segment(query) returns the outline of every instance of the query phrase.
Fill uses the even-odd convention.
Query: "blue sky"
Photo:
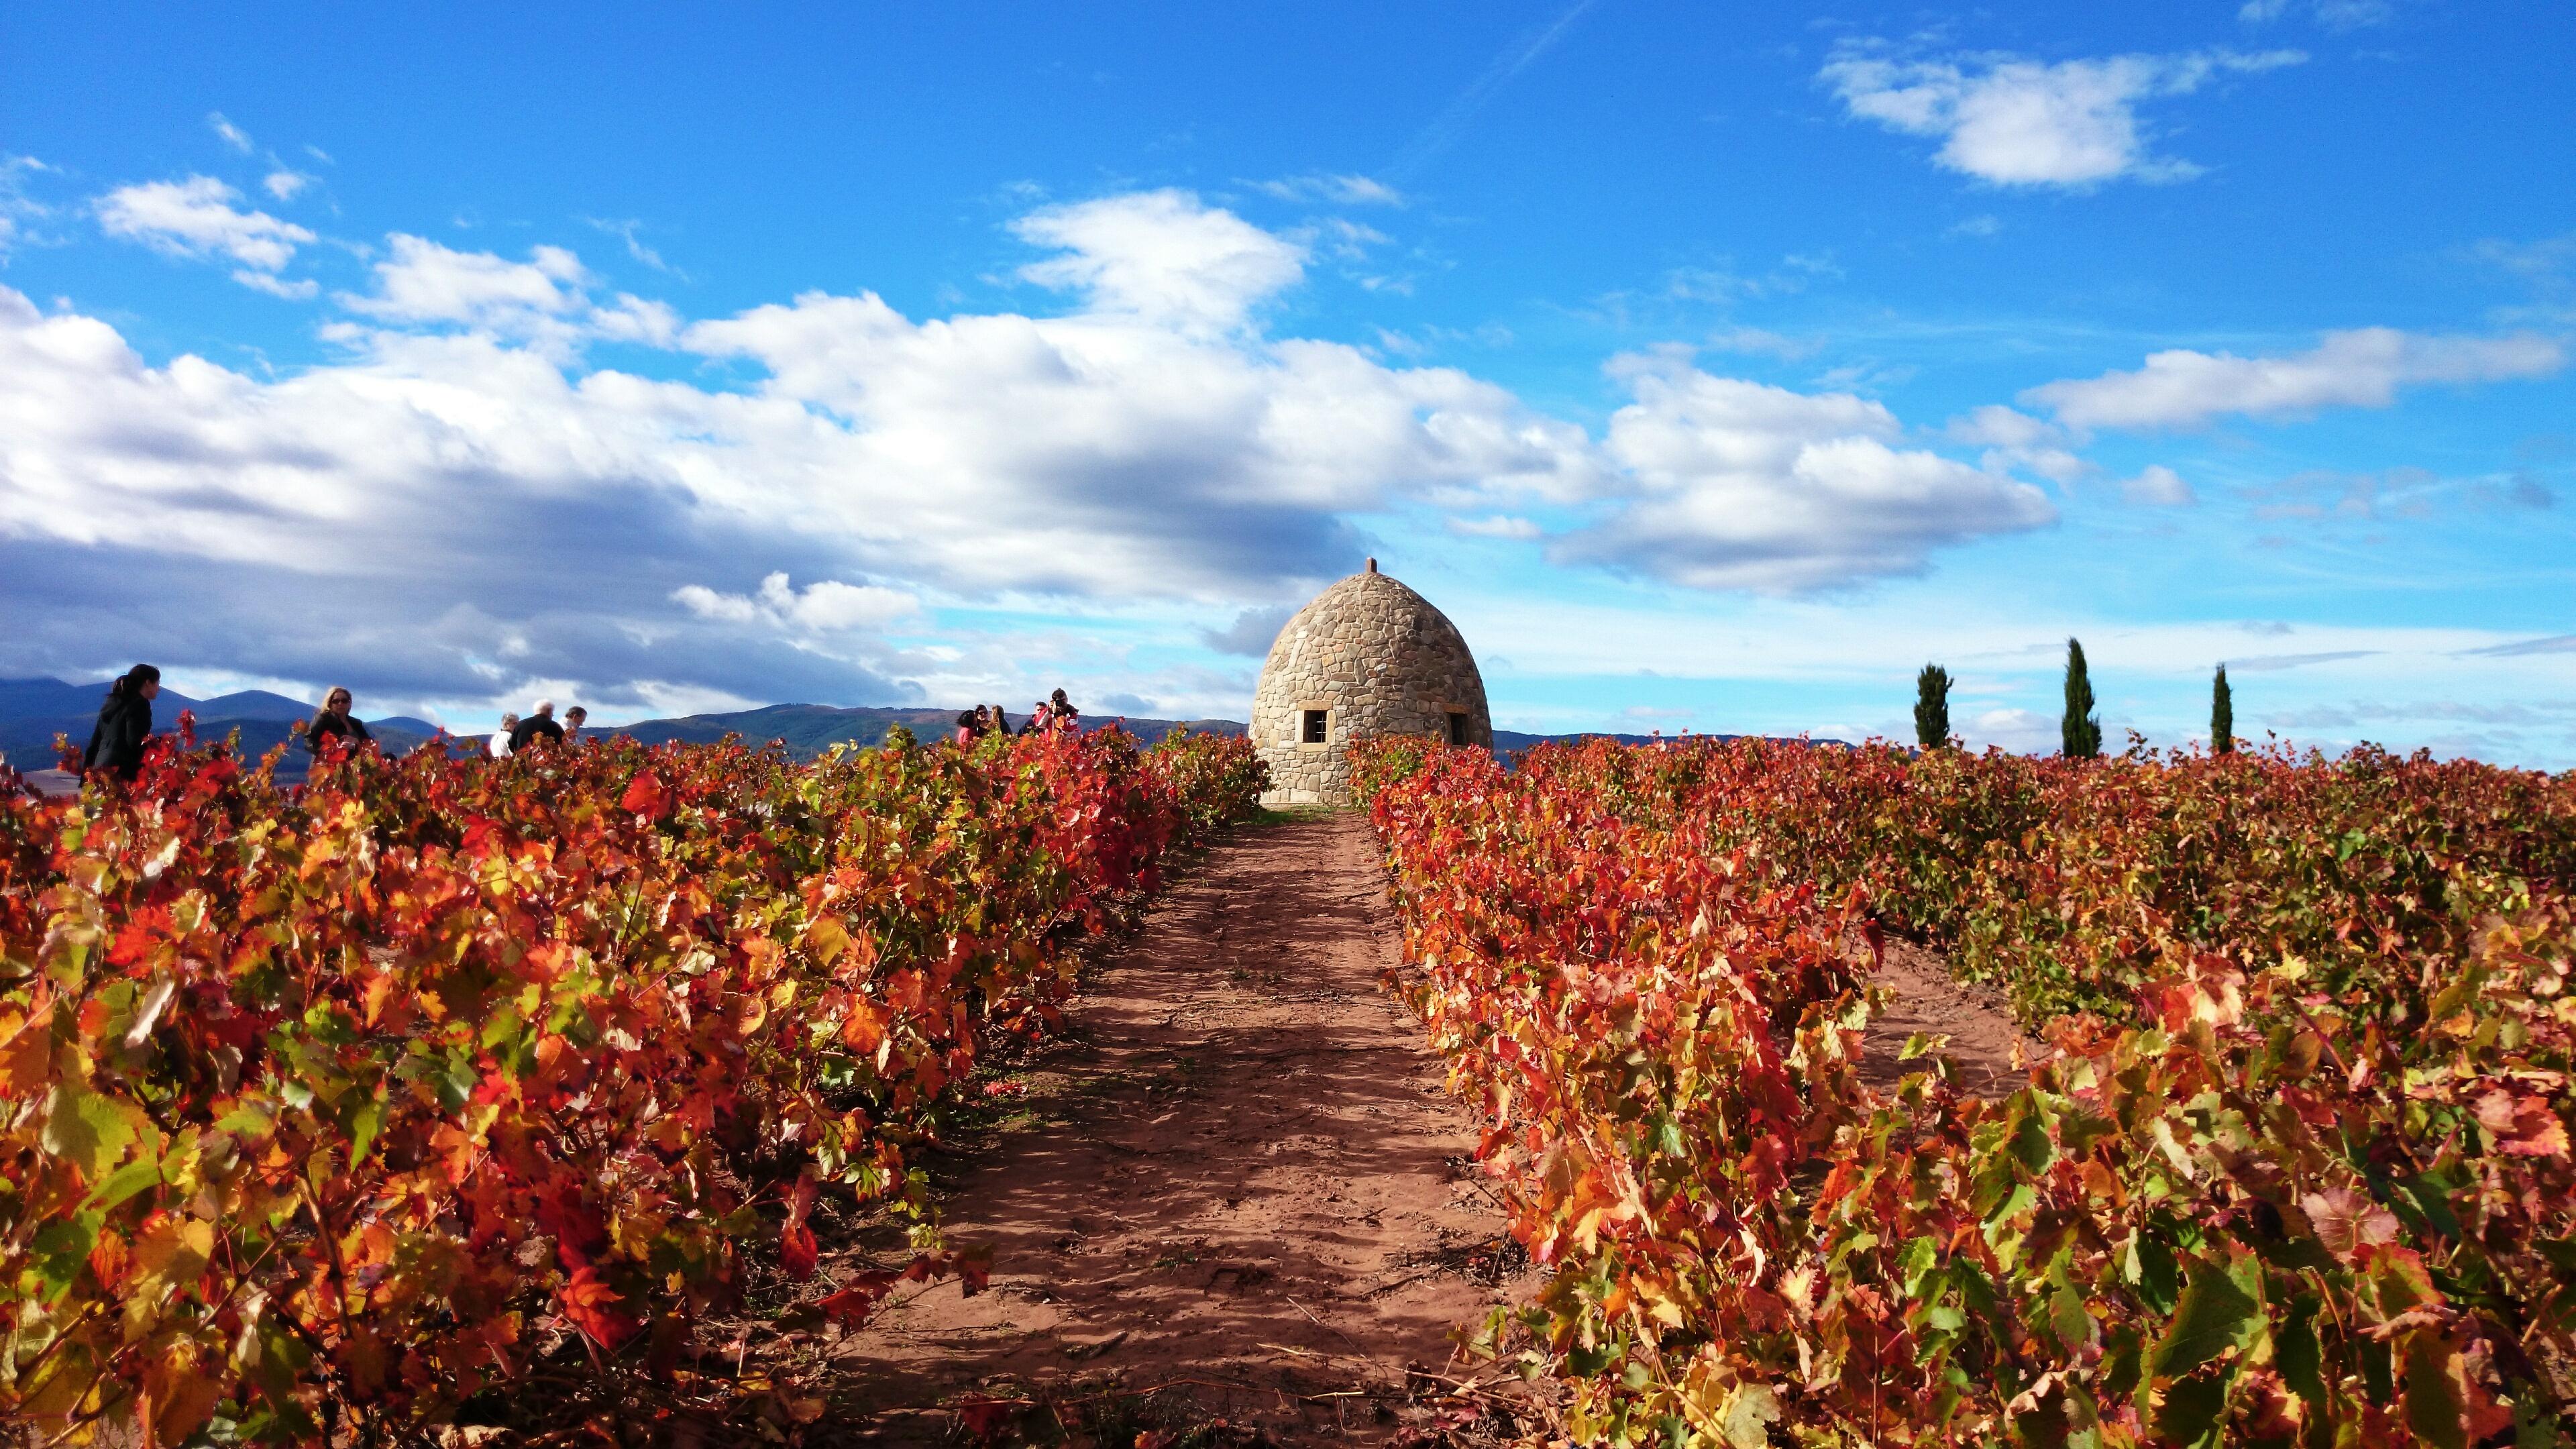
[[[1243,717],[1266,638],[1286,610],[1372,553],[1455,617],[1482,659],[1497,723],[1518,727],[1906,734],[1913,671],[1936,660],[1961,677],[1953,718],[1971,741],[2051,747],[2063,640],[2084,638],[2108,727],[2179,744],[2205,728],[2209,669],[2229,662],[2240,730],[2576,767],[2576,13],[2563,4],[2348,0],[2022,11],[1595,4],[771,8],[745,13],[453,6],[431,19],[287,5],[201,15],[114,4],[12,12],[0,79],[0,674],[98,675],[148,657],[189,688],[354,686],[362,709],[477,725],[543,691],[613,719],[777,701],[1020,705],[1059,682],[1097,711]]]

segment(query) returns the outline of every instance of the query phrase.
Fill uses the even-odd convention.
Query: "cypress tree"
[[[2224,755],[2233,753],[2234,738],[2233,732],[2232,693],[2225,667],[2222,663],[2217,667],[2213,687],[2210,747],[2213,754]]]
[[[1927,663],[1918,676],[1918,697],[1914,710],[1918,742],[1925,749],[1945,748],[1951,738],[1947,697],[1952,680],[1945,668]]]
[[[2061,729],[2063,754],[2068,758],[2093,759],[2100,756],[2101,731],[2098,720],[2093,715],[2095,701],[2089,682],[2085,657],[2079,641],[2070,637],[2064,689],[2065,708]]]

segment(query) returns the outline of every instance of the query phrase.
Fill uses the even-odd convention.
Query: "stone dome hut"
[[[1251,739],[1270,770],[1273,788],[1262,797],[1265,805],[1350,804],[1348,745],[1357,739],[1390,734],[1432,735],[1450,743],[1492,747],[1487,700],[1475,661],[1460,632],[1438,609],[1402,583],[1379,572],[1372,557],[1363,571],[1331,585],[1288,621],[1272,645],[1259,680],[1250,723]]]

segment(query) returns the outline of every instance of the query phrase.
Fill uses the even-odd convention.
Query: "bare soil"
[[[1955,1089],[1965,1097],[2001,1097],[2026,1084],[2028,1073],[2021,1063],[2038,1061],[2045,1053],[2039,1044],[2022,1034],[2012,1019],[1999,992],[1954,978],[1939,953],[1916,943],[1889,938],[1875,979],[1891,996],[1887,1008],[1865,1031],[1860,1074],[1865,1083],[1882,1090],[1893,1089],[1904,1076],[1926,1069],[1927,1059],[1900,1060],[1903,1047],[1916,1034],[1948,1038],[1932,1056],[1948,1060]]]
[[[953,1240],[995,1247],[991,1291],[971,1297],[945,1282],[889,1307],[835,1350],[836,1400],[869,1415],[885,1439],[936,1438],[961,1399],[1030,1398],[1066,1428],[1108,1399],[1146,1394],[1281,1440],[1376,1442],[1436,1418],[1449,1369],[1454,1331],[1531,1286],[1489,1189],[1475,1176],[1471,1125],[1442,1089],[1443,1066],[1381,983],[1400,946],[1374,841],[1361,818],[1346,814],[1245,830],[1217,848],[1152,911],[1139,938],[1090,984],[1073,1012],[1073,1038],[1026,1074],[1013,1118],[944,1170],[945,1225]],[[1029,1423],[1020,1432],[1052,1438],[1054,1425]]]

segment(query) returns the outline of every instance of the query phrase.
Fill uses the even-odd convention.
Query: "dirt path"
[[[1888,1007],[1865,1031],[1860,1073],[1864,1081],[1883,1090],[1893,1088],[1906,1075],[1924,1069],[1924,1062],[1900,1060],[1901,1050],[1911,1035],[1946,1036],[1948,1041],[1938,1054],[1955,1068],[1954,1084],[1964,1097],[2001,1097],[2026,1084],[2027,1072],[2013,1063],[2017,1047],[2024,1061],[2039,1061],[2044,1049],[2021,1033],[2005,1009],[2000,993],[1956,980],[1939,953],[1911,942],[1890,938],[1875,979],[1891,993]]]
[[[992,1291],[970,1299],[948,1284],[888,1310],[838,1348],[839,1379],[890,1439],[935,1435],[947,1419],[919,1412],[968,1392],[1088,1403],[1167,1386],[1195,1409],[1297,1441],[1379,1441],[1426,1412],[1404,1394],[1408,1364],[1440,1369],[1451,1357],[1451,1332],[1526,1285],[1496,1271],[1503,1224],[1469,1162],[1474,1140],[1415,1024],[1379,986],[1399,944],[1372,839],[1359,816],[1345,815],[1245,831],[1215,851],[1155,909],[1139,939],[1087,989],[1074,1012],[1075,1044],[1052,1053],[1028,1079],[1026,1110],[941,1183],[952,1235],[997,1249]]]

